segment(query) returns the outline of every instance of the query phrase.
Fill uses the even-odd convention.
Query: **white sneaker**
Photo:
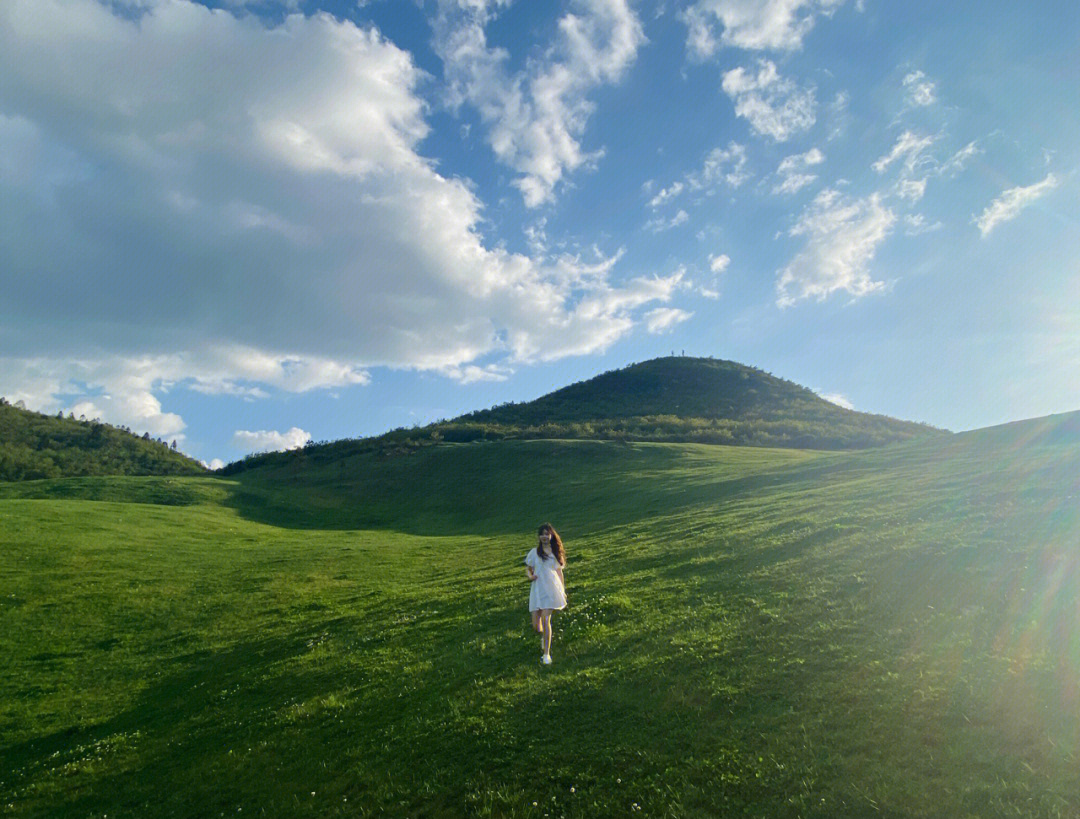
[[[546,665],[552,664],[552,660],[550,655],[543,655],[541,662]]]

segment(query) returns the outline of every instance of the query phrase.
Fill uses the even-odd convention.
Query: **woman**
[[[550,652],[552,638],[551,625],[552,611],[564,609],[566,602],[563,569],[565,565],[565,551],[560,536],[549,523],[544,523],[538,530],[539,541],[537,546],[529,552],[524,561],[531,584],[529,604],[534,629],[541,633],[542,663],[546,665],[552,662]]]

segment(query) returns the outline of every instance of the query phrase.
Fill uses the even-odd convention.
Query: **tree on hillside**
[[[168,447],[164,441],[150,441],[148,435],[138,437],[111,425],[90,421],[20,409],[5,402],[0,402],[0,481],[99,475],[161,475],[202,474],[204,470],[199,463]]]

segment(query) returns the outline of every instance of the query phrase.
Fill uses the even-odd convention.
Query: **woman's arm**
[[[557,566],[557,571],[560,581],[565,588],[565,581],[563,573],[563,566]]]
[[[533,572],[532,567],[526,566],[526,570],[530,581],[534,581],[537,579],[537,575]]]

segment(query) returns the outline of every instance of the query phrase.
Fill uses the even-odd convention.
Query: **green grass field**
[[[222,478],[79,478],[0,485],[0,814],[19,817],[294,816],[457,816],[1077,817],[1080,805],[1080,446],[1075,436],[1027,441],[1018,427],[848,454],[680,445],[534,441],[443,445],[394,459],[363,455],[311,469],[298,457],[291,466]],[[569,606],[555,620],[554,666],[539,665],[539,637],[530,632],[523,558],[541,521],[552,521],[567,542]]]

